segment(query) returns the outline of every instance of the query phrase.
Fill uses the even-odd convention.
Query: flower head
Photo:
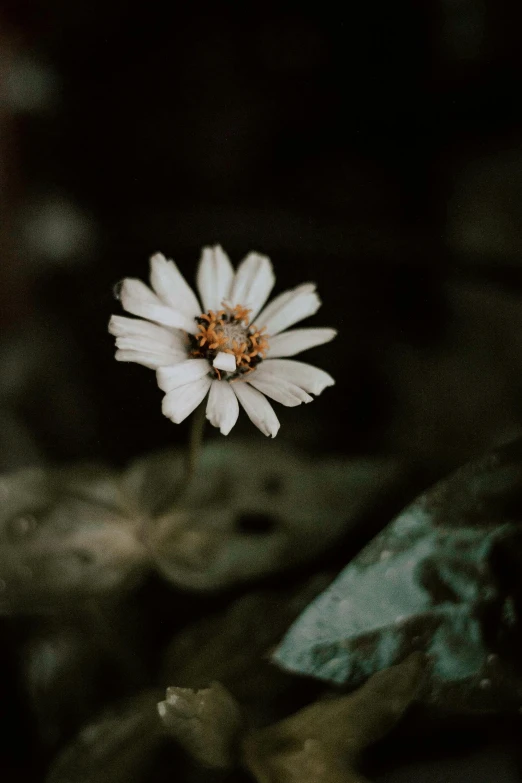
[[[199,405],[208,393],[206,416],[224,434],[228,434],[237,421],[240,403],[253,423],[265,434],[274,437],[279,429],[279,422],[267,396],[286,406],[295,406],[313,399],[309,394],[318,394],[335,382],[331,376],[318,368],[287,358],[334,338],[336,330],[328,328],[287,329],[316,312],[321,304],[313,283],[307,283],[280,294],[262,309],[274,285],[275,278],[270,260],[264,255],[249,253],[235,272],[228,257],[220,246],[204,248],[197,274],[197,285],[202,305],[173,262],[157,252],[150,260],[150,288],[138,279],[125,279],[120,286],[119,295],[123,308],[138,319],[112,315],[108,330],[116,337],[116,360],[136,362],[157,371],[158,386],[166,393],[162,405],[163,413],[175,423],[180,423]]]

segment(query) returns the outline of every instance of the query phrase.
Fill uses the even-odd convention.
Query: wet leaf
[[[487,711],[518,707],[522,702],[522,678],[518,662],[520,647],[517,609],[522,585],[520,566],[522,559],[522,440],[463,468],[434,487],[405,510],[353,560],[330,587],[299,618],[276,651],[275,660],[286,669],[338,683],[354,685],[415,649],[427,652],[434,660],[426,700],[443,708],[461,711]]]

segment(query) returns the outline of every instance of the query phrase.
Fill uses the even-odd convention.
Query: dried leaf
[[[213,682],[209,688],[199,690],[177,687],[168,687],[166,694],[166,699],[157,705],[159,714],[167,730],[194,759],[205,766],[216,768],[227,768],[233,766],[237,755],[238,737],[244,728],[240,707],[232,695],[219,683]]]
[[[387,734],[400,719],[408,707],[418,696],[423,680],[425,660],[421,653],[414,653],[404,662],[374,675],[358,690],[349,695],[319,701],[275,725],[249,734],[243,742],[244,763],[260,783],[365,783],[357,768],[362,755],[368,747]]]

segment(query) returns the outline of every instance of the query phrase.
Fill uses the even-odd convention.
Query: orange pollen
[[[218,349],[223,346],[227,343],[227,337],[223,334],[213,333],[213,342],[209,344],[209,349],[214,350]]]
[[[249,351],[247,354],[248,345],[245,341],[239,345],[234,339],[232,350],[231,352],[235,355],[236,361],[236,365],[238,366],[245,363],[250,363],[251,359],[251,355]]]
[[[266,329],[266,327],[262,327],[262,329],[255,331],[249,335],[253,350],[250,355],[255,355],[260,354],[264,358],[267,350],[269,346],[267,337],[263,333]]]
[[[249,324],[249,314],[251,313],[251,309],[246,308],[240,305],[236,305],[231,312],[234,318],[239,322],[245,322],[245,324]]]
[[[232,354],[235,358],[236,372],[240,374],[253,371],[258,364],[265,356],[268,347],[268,340],[265,334],[266,327],[259,329],[254,325],[249,324],[249,318],[251,310],[240,305],[234,307],[226,306],[221,310],[201,314],[198,318],[197,333],[192,337],[193,343],[193,349],[190,355],[208,358],[211,363],[216,353],[221,352]],[[221,381],[222,373],[215,367],[215,376]],[[227,373],[227,377],[230,381],[231,373]]]

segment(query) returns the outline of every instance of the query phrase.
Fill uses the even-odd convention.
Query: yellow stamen
[[[213,359],[212,355],[208,357],[208,351],[219,351],[234,355],[237,370],[241,375],[252,371],[256,368],[248,365],[257,357],[256,365],[260,358],[264,358],[268,347],[268,340],[265,334],[266,327],[259,329],[254,325],[249,325],[249,317],[251,310],[238,304],[233,308],[225,305],[225,309],[201,314],[198,320],[206,323],[198,323],[198,331],[195,338],[198,347],[194,349],[191,355]],[[216,376],[221,380],[222,375],[216,367]]]
[[[231,312],[236,320],[241,322],[242,321],[248,324],[249,320],[249,314],[251,313],[251,309],[246,308],[240,305],[236,305]]]
[[[214,350],[219,348],[224,345],[228,343],[226,336],[222,333],[220,334],[213,331],[212,336],[213,342],[209,346],[209,350]],[[210,334],[210,328],[209,331]]]

